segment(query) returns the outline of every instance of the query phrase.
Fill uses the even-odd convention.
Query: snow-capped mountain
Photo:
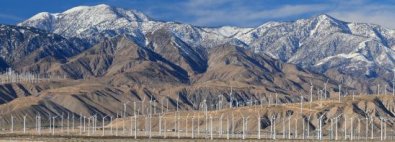
[[[203,28],[187,24],[172,22],[164,22],[155,20],[139,12],[132,10],[117,8],[102,4],[95,6],[81,6],[70,9],[61,13],[40,13],[17,25],[22,26],[29,26],[34,27],[65,36],[66,38],[74,37],[88,40],[92,45],[99,42],[104,38],[115,37],[119,35],[129,35],[142,45],[147,46],[150,42],[146,36],[158,30],[164,30],[168,31],[187,45],[194,48],[207,48],[214,47],[221,44],[228,43],[250,49],[259,54],[266,54],[281,61],[294,64],[304,68],[324,73],[330,70],[334,70],[343,74],[357,76],[374,77],[381,73],[388,73],[395,68],[395,31],[377,25],[361,23],[351,23],[338,20],[328,15],[320,15],[307,19],[302,19],[291,22],[268,22],[256,28],[241,28],[228,26],[216,28]]]
[[[61,13],[54,13],[42,12],[19,24],[21,26],[31,26],[35,27],[51,32],[61,34],[67,37],[82,37],[82,38],[94,36],[98,34],[105,34],[102,36],[111,36],[114,34],[121,34],[128,33],[132,32],[140,27],[142,22],[150,21],[150,19],[143,14],[132,10],[125,10],[111,7],[107,5],[101,4],[103,5],[91,6],[81,6],[75,7]]]
[[[65,36],[66,37],[76,37],[89,40],[93,44],[98,42],[105,38],[113,37],[124,34],[133,36],[143,43],[146,43],[144,35],[148,33],[153,32],[159,29],[166,29],[170,31],[179,38],[191,45],[198,46],[204,45],[205,46],[212,46],[235,40],[218,33],[214,33],[191,25],[172,22],[167,22],[157,21],[139,12],[138,11],[112,7],[104,4],[93,6],[80,6],[72,8],[61,13],[54,13],[42,12],[30,18],[23,22],[18,24],[20,26],[29,26],[34,27]],[[238,41],[232,41],[236,43]]]
[[[270,22],[262,25],[244,34],[234,36],[248,45],[257,52],[269,54],[273,57],[281,60],[285,62],[296,64],[302,67],[324,72],[330,69],[335,69],[345,74],[362,75],[372,76],[378,73],[378,68],[390,71],[395,68],[394,60],[395,54],[393,50],[395,46],[395,35],[393,30],[383,28],[377,25],[360,23],[350,23],[338,20],[327,15],[321,15],[308,19],[303,19],[292,22]]]

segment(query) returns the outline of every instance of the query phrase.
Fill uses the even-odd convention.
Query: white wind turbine
[[[105,136],[105,121],[106,117],[109,117],[109,115],[105,115],[107,116],[102,117],[102,136]]]
[[[261,139],[261,125],[260,120],[261,122],[261,116],[259,111],[258,114],[257,121],[258,125],[257,128],[258,134],[258,138],[256,139]]]
[[[210,139],[213,140],[213,121],[212,123],[213,118],[211,114],[209,118],[210,118]]]
[[[24,114],[23,117],[23,132],[25,135],[26,131],[26,114]]]
[[[191,129],[191,133],[192,133],[191,137],[193,140],[195,136],[194,131],[194,121],[195,115],[194,113],[191,119],[191,124],[192,122]]]
[[[272,115],[272,121],[271,125],[273,125],[273,128],[272,139],[276,140],[276,123],[275,119],[276,121],[276,116],[274,115]]]
[[[11,115],[11,129],[10,130],[12,134],[14,130],[14,118],[12,114]]]
[[[52,135],[54,135],[55,131],[54,132],[55,124],[55,120],[57,117],[58,116],[53,116],[52,119],[53,126],[52,124],[53,128],[52,129]]]
[[[322,124],[323,126],[322,121],[324,114],[323,114],[318,118],[319,120],[319,135],[318,139],[321,140],[322,140],[322,135],[323,137],[322,130],[323,132],[322,128]]]
[[[335,128],[335,140],[338,140],[338,121],[339,117],[343,114],[341,114],[335,117],[335,123],[336,121],[335,125],[336,123]]]

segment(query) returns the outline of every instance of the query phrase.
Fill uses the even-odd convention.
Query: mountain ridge
[[[215,28],[200,27],[176,22],[165,22],[152,19],[140,12],[133,10],[113,7],[101,4],[94,6],[82,6],[70,9],[59,14],[69,18],[63,19],[58,17],[52,25],[63,25],[50,31],[68,37],[74,37],[81,38],[88,41],[92,46],[107,38],[111,38],[121,35],[128,35],[142,46],[150,46],[151,40],[146,36],[159,30],[166,31],[186,45],[180,49],[190,47],[195,50],[203,50],[227,43],[245,48],[253,51],[258,54],[263,54],[268,55],[283,62],[294,64],[302,68],[326,75],[330,75],[334,71],[345,76],[350,76],[355,79],[360,78],[376,78],[378,74],[392,74],[393,69],[395,69],[395,31],[372,24],[346,22],[337,19],[327,14],[322,14],[309,18],[286,22],[279,22],[271,21],[254,28],[242,28],[227,26]],[[21,26],[30,26],[40,28],[49,18],[42,20],[38,20],[34,17],[18,24]],[[128,17],[124,15],[118,15],[113,13],[129,13],[137,13],[144,20],[127,21]],[[79,17],[88,17],[97,19],[102,22],[93,23],[88,19]],[[205,51],[200,51],[196,53],[203,55]],[[77,26],[70,30],[69,26]],[[108,18],[101,18],[106,14]],[[110,25],[104,23],[114,23]],[[72,20],[67,20],[71,18],[75,18]],[[43,27],[44,30],[49,28]]]
[[[170,102],[170,108],[175,109],[178,102],[183,110],[199,109],[198,105],[205,101],[210,109],[214,109],[219,102],[219,95],[230,104],[246,104],[253,101],[286,103],[297,102],[311,97],[315,100],[324,97],[337,98],[337,95],[347,96],[352,93],[374,93],[383,88],[388,91],[393,86],[391,70],[394,66],[395,31],[375,25],[344,22],[327,15],[322,15],[290,22],[269,22],[254,28],[223,27],[217,28],[204,28],[182,23],[157,21],[140,15],[134,15],[131,10],[110,7],[106,5],[77,7],[58,14],[42,13],[15,26],[0,25],[0,30],[7,29],[0,33],[0,44],[1,50],[9,49],[18,54],[2,54],[9,58],[3,59],[7,66],[0,68],[12,67],[17,73],[32,72],[42,76],[47,74],[66,77],[60,80],[48,80],[36,83],[22,82],[5,82],[0,85],[0,91],[3,96],[1,103],[15,106],[15,112],[33,112],[37,110],[41,114],[49,110],[51,116],[66,113],[89,115],[100,114],[114,116],[123,106],[119,104],[127,102],[143,102],[151,99],[163,106],[165,101]],[[17,57],[21,57],[20,63],[13,60]],[[26,107],[18,108],[21,103]],[[127,110],[133,110],[130,104]],[[380,83],[382,88],[375,86]],[[33,102],[26,102],[29,98]],[[22,33],[20,29],[27,30]]]

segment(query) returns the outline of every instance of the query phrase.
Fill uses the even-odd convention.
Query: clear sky
[[[78,5],[89,5],[106,4],[119,7],[138,10],[157,20],[174,21],[201,26],[207,26],[212,27],[228,25],[232,26],[253,27],[260,25],[268,21],[291,21],[297,19],[310,17],[316,15],[325,13],[342,20],[353,22],[363,22],[379,24],[389,28],[395,29],[395,0],[302,0],[0,0],[0,23],[5,24],[14,24],[30,17],[39,12],[47,11],[48,12],[61,12]]]

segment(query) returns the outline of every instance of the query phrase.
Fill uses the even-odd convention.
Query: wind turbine
[[[311,108],[311,104],[313,100],[313,94],[312,96],[314,86],[313,85],[310,79],[310,106]]]
[[[130,136],[132,136],[133,132],[133,117],[130,117]]]
[[[126,101],[128,102],[123,103],[123,116],[125,119],[126,115],[126,105],[130,103],[130,101]]]
[[[38,132],[40,136],[41,134],[41,117],[39,113],[38,115]]]
[[[230,124],[229,115],[227,115],[227,129],[226,133],[227,131],[226,139],[229,140],[230,138]]]
[[[124,108],[123,113],[123,127],[122,132],[124,135],[125,131],[125,125],[126,111],[126,106],[129,102],[130,104],[130,101],[126,101],[128,102],[123,103],[123,110]]]
[[[180,123],[179,125],[180,117],[178,113],[177,114],[177,120],[176,118],[177,123],[176,121],[177,127],[177,136],[179,140],[180,138]]]
[[[242,114],[241,113],[242,119],[242,139],[244,140],[245,139],[246,131],[247,127],[246,129],[246,121],[248,121],[249,116],[246,117]]]
[[[52,119],[53,126],[52,124],[53,128],[52,129],[52,135],[54,135],[55,131],[54,132],[55,124],[55,120],[57,116],[53,116]]]
[[[134,124],[134,129],[135,127],[134,131],[135,129],[134,134],[134,139],[137,139],[137,118],[136,111],[134,111],[134,121],[135,119]],[[137,112],[137,114],[138,114],[138,113]]]
[[[87,135],[90,136],[90,127],[92,116],[91,116],[89,117],[88,118],[88,125],[87,128],[88,126],[87,131],[88,129],[87,133],[88,131]]]
[[[380,117],[380,139],[381,141],[386,140],[386,134],[387,136],[386,131],[386,126],[385,122],[386,124],[386,119],[382,117]]]
[[[14,118],[12,114],[11,115],[11,133],[13,133],[14,129]]]
[[[344,116],[344,138],[346,141],[347,137],[347,119],[345,118],[347,118],[345,114]]]
[[[339,87],[339,100],[337,101],[341,102],[341,85],[340,83],[338,89]]]
[[[213,140],[213,127],[212,122],[213,124],[212,120],[213,118],[211,114],[210,117],[210,139]]]
[[[102,117],[102,136],[105,136],[105,126],[104,128],[105,124],[104,125],[105,122],[105,118],[108,117],[109,117],[109,115],[105,115],[107,116]]]
[[[162,135],[162,119],[164,115],[165,114],[160,114],[158,115],[159,119],[159,129],[158,127],[159,131],[158,129],[159,135]]]
[[[276,140],[276,125],[275,127],[276,122],[275,124],[276,116],[274,115],[272,115],[272,121],[271,126],[273,123],[273,131],[272,136],[273,140]]]
[[[257,132],[258,130],[258,138],[256,139],[261,139],[261,125],[260,120],[261,122],[261,116],[259,111],[258,114],[257,121],[258,125],[257,130],[258,128]]]
[[[194,139],[194,120],[195,114],[193,114],[193,116],[191,118],[191,124],[192,122],[191,129],[191,138]]]
[[[26,113],[23,117],[23,132],[25,135],[26,131]]]
[[[118,126],[116,126],[115,129],[115,136],[118,136]],[[116,121],[119,117],[119,112],[116,112],[116,119],[115,117]]]
[[[322,119],[324,115],[323,113],[319,118],[319,140],[322,140],[322,134],[323,136],[322,131],[322,127],[323,123],[322,125]]]

